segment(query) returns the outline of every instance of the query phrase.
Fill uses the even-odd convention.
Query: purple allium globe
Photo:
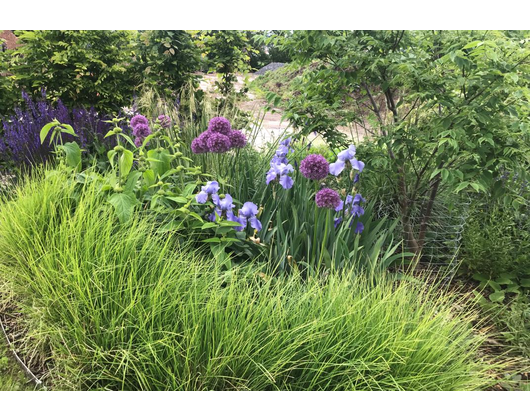
[[[170,117],[162,114],[163,115],[159,115],[158,118],[157,117],[159,123],[162,128],[169,128],[171,125],[171,121]]]
[[[147,124],[137,123],[133,129],[133,134],[136,138],[145,139],[150,133],[151,135],[151,130]]]
[[[215,132],[223,134],[227,136],[229,135],[231,130],[231,125],[227,118],[221,117],[215,117],[210,120],[208,130],[212,132]]]
[[[207,143],[209,151],[215,153],[223,153],[229,150],[231,145],[230,138],[227,136],[218,132],[210,132],[208,138]]]
[[[198,154],[205,153],[209,152],[208,141],[210,134],[208,131],[204,131],[206,132],[201,133],[197,138],[192,141],[191,146],[192,151],[194,154]]]
[[[231,130],[230,134],[229,135],[231,147],[240,148],[244,147],[246,145],[247,141],[246,137],[241,131],[237,130]]]
[[[300,164],[300,171],[304,177],[314,180],[320,180],[325,179],[329,172],[329,164],[327,160],[322,156],[318,154],[312,154],[304,158]]]
[[[135,116],[130,120],[130,126],[134,129],[138,124],[148,125],[148,119],[144,116],[139,114]]]
[[[327,208],[334,209],[340,205],[341,201],[339,194],[334,190],[329,188],[325,188],[319,191],[318,191],[315,198],[317,206],[323,208]]]

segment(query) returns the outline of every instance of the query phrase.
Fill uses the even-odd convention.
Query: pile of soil
[[[0,39],[3,41],[0,41],[0,47],[3,43],[7,49],[14,49],[19,46],[17,42],[18,40],[17,38],[11,30],[2,30],[4,31],[0,31]]]
[[[269,71],[274,71],[285,66],[285,63],[275,62],[273,62],[263,67],[254,73],[256,75],[262,75]]]

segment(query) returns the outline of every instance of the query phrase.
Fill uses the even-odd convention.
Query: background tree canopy
[[[320,132],[332,146],[345,143],[345,136],[337,130],[338,126],[354,123],[361,127],[386,150],[387,158],[380,161],[381,168],[391,179],[401,211],[408,247],[416,252],[421,250],[434,203],[441,190],[448,187],[456,192],[469,188],[479,191],[501,187],[496,180],[502,170],[522,165],[528,167],[529,157],[529,78],[530,47],[525,32],[479,31],[294,31],[290,37],[278,37],[275,42],[302,64],[313,64],[312,70],[306,72],[297,86],[298,94],[288,103],[285,115],[299,130],[303,137],[314,131]],[[421,223],[416,231],[410,221],[412,207],[421,200]],[[273,102],[279,101],[278,96],[271,92],[268,98]]]

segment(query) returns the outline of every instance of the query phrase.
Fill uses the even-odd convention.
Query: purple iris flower
[[[238,221],[232,219],[233,213],[232,209],[235,207],[233,200],[230,194],[226,194],[224,199],[220,199],[219,195],[215,193],[216,194],[212,194],[212,200],[216,207],[213,213],[208,216],[209,221],[216,221],[216,216],[220,218],[224,215],[226,215],[227,219],[233,221]]]
[[[365,164],[361,161],[354,158],[356,150],[354,145],[350,145],[349,148],[341,152],[337,156],[337,162],[330,164],[330,168],[329,172],[333,175],[338,176],[344,169],[347,161],[349,161],[353,168],[361,173],[363,171]]]
[[[224,199],[220,199],[219,197],[216,193],[212,196],[212,200],[217,207],[217,211],[218,209],[222,213],[232,212],[232,208],[234,208],[233,200],[230,194],[226,194]]]
[[[289,147],[292,140],[292,139],[293,138],[289,137],[285,139],[280,142],[279,144],[284,146]]]
[[[278,164],[271,163],[271,167],[266,176],[266,181],[267,185],[272,181],[277,179],[279,176],[279,182],[281,186],[285,189],[290,189],[293,185],[294,181],[292,179],[288,174],[294,171],[294,169],[291,164],[286,164],[282,163]]]
[[[212,197],[218,193],[219,189],[219,185],[217,181],[209,181],[205,186],[201,187],[201,192],[197,194],[196,199],[197,202],[202,204],[206,203],[207,200],[210,194]]]
[[[364,228],[364,227],[363,223],[359,222],[358,221],[355,231],[356,234],[361,234],[363,232]]]
[[[243,206],[239,211],[239,221],[242,225],[241,230],[243,230],[247,225],[248,221],[250,221],[251,227],[259,232],[262,228],[262,223],[257,219],[258,209],[257,205],[251,202],[245,202]]]
[[[344,210],[345,215],[353,215],[354,217],[350,220],[349,227],[351,227],[353,223],[354,219],[364,215],[365,211],[363,207],[361,207],[361,203],[366,201],[361,194],[357,194],[354,196],[348,194],[344,201],[341,201],[335,209],[336,212],[340,212]],[[361,233],[364,228],[361,222],[358,222],[356,230],[356,233]],[[337,217],[334,222],[335,228],[343,221],[342,217]]]

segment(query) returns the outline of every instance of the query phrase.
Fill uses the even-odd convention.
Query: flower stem
[[[325,211],[326,219],[324,235],[322,243],[321,248],[318,265],[317,266],[317,270],[320,270],[320,268],[322,261],[323,256],[326,245],[328,233],[329,229],[330,217],[331,212],[328,210]]]

